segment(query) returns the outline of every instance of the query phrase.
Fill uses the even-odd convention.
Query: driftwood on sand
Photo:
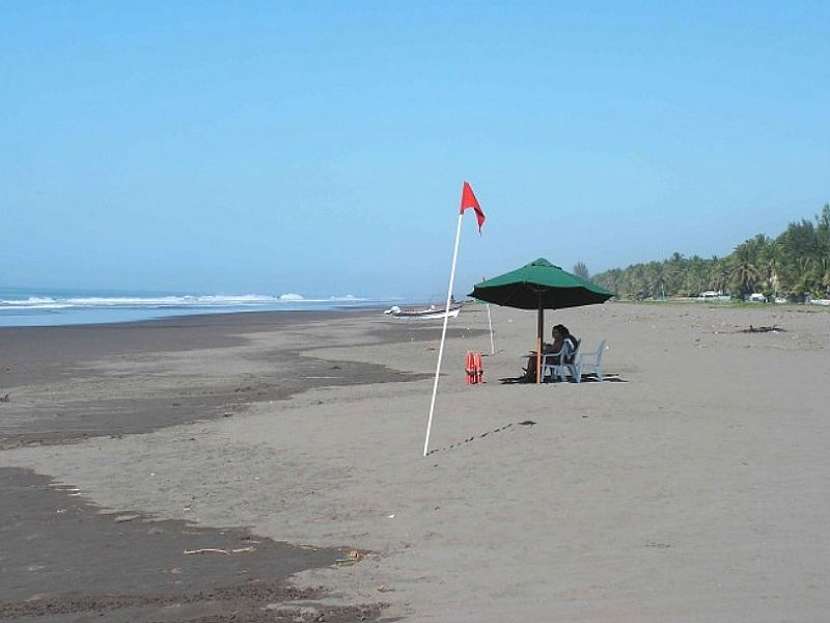
[[[757,327],[750,325],[748,329],[741,330],[742,333],[757,333],[780,332],[784,332],[784,329],[780,328],[775,325],[769,326],[761,326]]]
[[[213,553],[227,555],[239,553],[255,552],[257,548],[249,546],[249,547],[238,548],[229,550],[220,548],[204,548],[189,550],[184,550],[184,555],[192,555]]]
[[[199,548],[201,549],[185,550],[183,554],[187,555],[202,554],[213,553],[227,555],[231,554],[227,549],[213,548]]]

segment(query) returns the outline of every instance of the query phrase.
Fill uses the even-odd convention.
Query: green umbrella
[[[542,257],[523,267],[477,284],[470,296],[485,301],[504,306],[538,310],[537,335],[537,383],[541,382],[541,356],[544,325],[544,309],[556,309],[602,303],[615,295],[585,279],[567,272]]]

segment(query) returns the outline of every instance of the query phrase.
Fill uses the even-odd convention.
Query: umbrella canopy
[[[556,309],[601,303],[612,297],[612,293],[589,281],[567,272],[542,257],[525,266],[477,284],[470,296],[499,305],[525,309]]]
[[[536,363],[537,383],[541,383],[541,356],[544,327],[544,309],[556,309],[602,303],[612,297],[612,293],[585,279],[567,272],[542,257],[522,267],[475,285],[471,297],[503,306],[538,310],[536,354]]]

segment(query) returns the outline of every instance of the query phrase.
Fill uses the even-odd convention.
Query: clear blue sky
[[[672,254],[722,255],[755,232],[778,234],[790,220],[813,216],[830,197],[830,5],[826,2],[533,3],[167,2],[23,2],[0,4],[0,285],[224,292],[437,296],[445,291],[461,182],[470,180],[489,218],[480,239],[469,213],[461,244],[458,295],[482,275],[492,276],[541,255],[567,268],[582,259],[593,272]]]

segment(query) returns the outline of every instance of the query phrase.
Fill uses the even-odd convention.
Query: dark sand
[[[369,329],[363,324],[378,311],[351,312],[277,312],[193,316],[120,324],[0,329],[0,398],[9,392],[9,401],[0,403],[0,450],[29,445],[65,444],[96,437],[118,437],[211,418],[238,416],[252,403],[282,400],[311,388],[417,380],[430,375],[400,372],[371,362],[327,361],[298,353],[315,344],[281,339],[287,332],[323,331],[331,324],[353,323],[365,344],[437,340],[441,326],[391,322]],[[253,535],[241,528],[205,529],[180,521],[158,521],[137,510],[115,514],[104,512],[67,485],[56,486],[48,476],[17,468],[0,469],[0,620],[51,621],[166,621],[211,622],[324,620],[329,621],[376,620],[383,609],[379,603],[330,606],[316,601],[327,596],[324,587],[299,590],[286,581],[292,573],[329,566],[352,551],[349,547],[321,549],[293,546]],[[230,550],[254,547],[254,552],[183,554],[186,549],[214,548]]]
[[[190,316],[132,323],[52,327],[0,328],[0,397],[9,392],[9,402],[0,404],[0,449],[78,441],[93,437],[141,433],[200,420],[237,414],[251,403],[285,399],[314,387],[395,382],[422,379],[429,375],[400,372],[381,365],[362,362],[330,362],[298,354],[297,348],[272,348],[251,342],[257,335],[295,329],[307,324],[378,316],[377,310],[348,312],[268,312]],[[403,322],[366,333],[374,340],[389,343],[437,338],[441,329],[433,325],[422,327]],[[199,371],[177,370],[168,355],[197,350],[204,351],[214,374],[208,379]]]
[[[346,550],[300,548],[258,537],[240,529],[205,529],[179,521],[156,521],[139,513],[109,513],[102,511],[65,486],[56,486],[47,478],[22,469],[0,468],[0,496],[5,501],[0,510],[0,620],[79,620],[92,615],[105,615],[107,621],[282,621],[277,615],[281,608],[287,620],[293,620],[298,606],[268,605],[301,600],[315,620],[322,616],[328,621],[374,620],[380,612],[380,606],[328,607],[313,602],[325,593],[322,589],[299,590],[286,583],[287,576],[305,569],[329,566],[350,553]],[[185,550],[195,550],[215,547],[232,553],[185,554]]]

